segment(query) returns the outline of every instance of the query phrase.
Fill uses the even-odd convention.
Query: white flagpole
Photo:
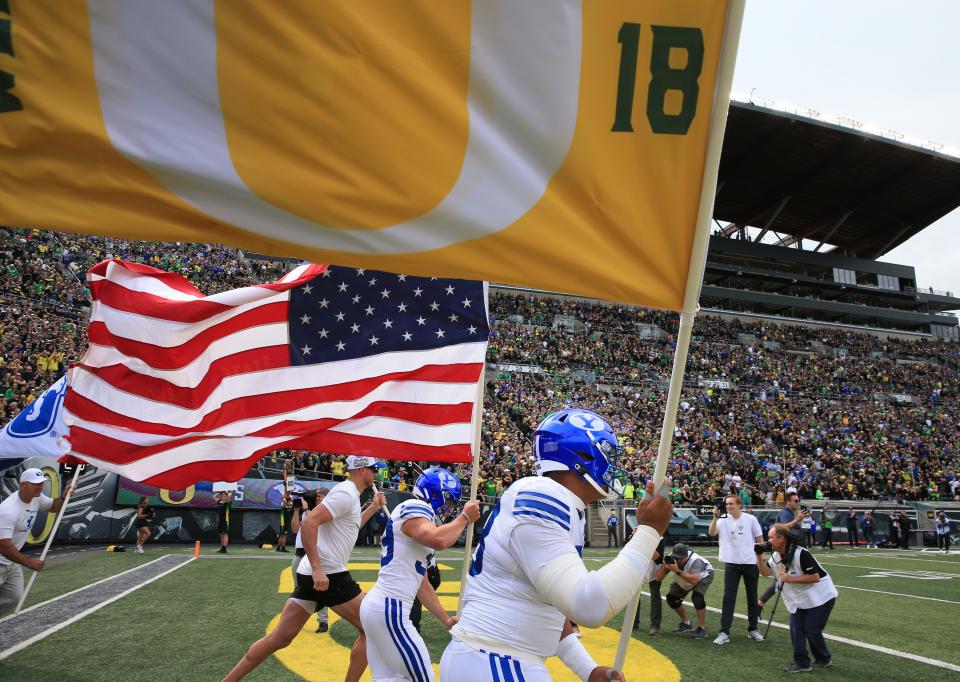
[[[479,475],[483,404],[485,389],[485,365],[481,372],[477,387],[472,421],[474,429],[472,447],[473,455],[470,488],[470,500],[474,502],[477,498]],[[458,616],[461,614],[462,602],[470,566],[471,552],[475,524],[471,522],[467,525],[465,538],[464,557],[462,562],[461,583],[457,611]]]
[[[708,249],[711,223],[723,140],[728,112],[730,95],[745,5],[745,0],[730,0],[726,17],[716,85],[714,104],[709,127],[705,164],[695,233],[678,333],[670,384],[665,410],[654,476],[654,488],[659,491],[665,479],[692,331],[696,313],[699,308],[699,299]],[[615,670],[622,672],[640,598],[639,591],[626,607],[614,665]]]
[[[81,469],[81,465],[77,464],[75,470],[74,475],[71,481],[69,492],[64,497],[64,502],[60,510],[56,519],[55,524],[50,533],[44,548],[41,553],[40,560],[44,560],[55,537],[61,521],[68,504]],[[14,613],[19,613],[27,597],[38,574],[38,571],[34,571],[31,576],[25,589],[16,607]]]

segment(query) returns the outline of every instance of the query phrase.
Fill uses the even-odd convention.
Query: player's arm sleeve
[[[39,502],[38,506],[40,510],[47,510],[51,508],[53,504],[54,499],[42,494],[39,497]]]
[[[616,558],[597,571],[588,571],[570,541],[568,533],[559,528],[533,522],[519,524],[510,536],[511,553],[544,600],[557,608],[574,622],[587,627],[599,627],[622,609],[650,577],[653,567],[652,555],[661,537],[653,528],[641,525],[630,541],[625,545]]]

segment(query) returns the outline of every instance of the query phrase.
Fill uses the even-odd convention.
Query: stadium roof
[[[859,257],[875,260],[960,205],[960,159],[848,127],[746,103],[731,102],[721,160],[714,218],[731,224],[723,230],[728,237],[742,227],[762,228],[757,240],[772,232],[781,235],[778,245],[791,246],[801,239],[819,242],[818,250],[833,245]]]

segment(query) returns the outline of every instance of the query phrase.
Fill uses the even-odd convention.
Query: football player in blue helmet
[[[621,478],[625,479],[626,475],[617,465],[620,448],[616,433],[604,419],[595,413],[587,410],[574,408],[554,413],[543,420],[534,433],[534,455],[536,459],[538,476],[553,471],[571,470],[587,482],[606,500],[614,500],[622,496],[623,488]]]
[[[429,503],[438,519],[443,520],[457,513],[462,491],[461,481],[450,471],[440,467],[433,466],[421,472],[415,484],[413,491],[415,496]]]

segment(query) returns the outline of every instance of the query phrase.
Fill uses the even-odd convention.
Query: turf
[[[259,550],[232,547],[230,558],[204,557],[116,601],[0,662],[0,680],[214,680],[222,677],[281,609],[286,596],[278,591],[282,571],[289,571],[289,563]],[[960,665],[960,652],[952,628],[960,615],[960,557],[841,549],[817,553],[838,585],[878,591],[868,592],[842,588],[827,633]],[[665,603],[661,635],[647,635],[649,598],[641,602],[641,628],[634,636],[671,660],[685,680],[741,680],[746,676],[780,680],[790,677],[780,671],[792,658],[788,630],[772,627],[767,642],[750,642],[745,639],[746,621],[735,619],[731,643],[721,648],[710,643],[719,626],[719,613],[707,612],[708,639],[699,641],[670,633],[677,619]],[[834,669],[813,674],[846,680],[950,680],[960,677],[957,672],[839,642],[828,642],[834,657]],[[149,551],[146,555],[95,553],[49,566],[38,579],[27,604],[36,603],[154,559],[162,552],[189,552],[185,549]],[[357,635],[349,623],[335,622],[329,635],[301,634],[298,646],[308,653],[318,647],[317,659],[330,655],[331,643],[320,644],[326,637],[345,648]],[[277,657],[272,657],[248,677],[252,680],[301,680]],[[449,636],[428,612],[424,614],[424,635],[435,663]],[[454,569],[443,573],[448,593],[459,578],[459,553],[444,553],[440,561]],[[708,606],[720,608],[723,574],[719,572],[708,594]],[[587,550],[585,556],[591,568],[599,567],[612,555],[610,550]],[[306,677],[318,680],[339,679],[324,673],[324,661],[319,659]],[[375,580],[375,571],[359,570],[353,574],[360,583]],[[652,677],[641,670],[628,670],[629,679],[678,679]],[[354,560],[372,560],[375,550],[356,550]],[[787,623],[787,611],[781,604],[773,622]],[[917,580],[918,572],[941,574],[940,579]],[[337,647],[334,654],[347,658],[347,649]],[[880,577],[864,577],[881,571],[894,574]],[[745,614],[743,594],[736,610]],[[926,597],[955,603],[929,601],[913,597]],[[703,553],[714,560],[715,549]]]

